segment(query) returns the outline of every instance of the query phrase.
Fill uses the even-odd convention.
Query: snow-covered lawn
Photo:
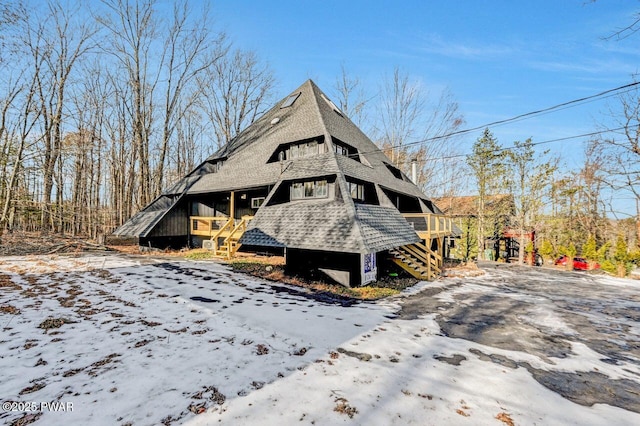
[[[376,303],[360,303],[349,306],[308,298],[299,289],[277,285],[232,272],[227,266],[211,262],[163,261],[111,255],[107,256],[0,258],[0,401],[18,403],[63,402],[66,411],[51,411],[37,405],[10,406],[34,411],[0,411],[0,420],[6,423],[35,420],[37,424],[93,425],[156,424],[304,424],[331,425],[340,423],[381,425],[502,424],[640,424],[640,414],[604,404],[585,406],[569,401],[536,381],[530,371],[597,372],[616,379],[640,382],[640,368],[637,363],[606,363],[586,345],[574,341],[570,357],[555,358],[493,347],[465,339],[446,337],[436,319],[437,312],[425,312],[410,321],[396,318],[404,297]],[[492,278],[491,272],[485,277],[441,280],[436,283],[423,283],[406,293],[416,293],[422,288],[444,290],[433,297],[451,301],[466,291],[482,291]],[[542,305],[532,308],[530,321],[563,328],[562,321]],[[603,279],[603,285],[618,285],[616,281]]]

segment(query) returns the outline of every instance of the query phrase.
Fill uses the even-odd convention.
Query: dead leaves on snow
[[[515,424],[509,415],[510,414],[504,413],[506,412],[501,412],[494,417],[498,420],[499,420],[504,423],[508,426],[514,426]]]
[[[348,400],[342,397],[335,398],[336,405],[333,411],[346,415],[350,418],[353,418],[358,412],[357,408],[352,406],[348,404]]]
[[[197,392],[191,395],[190,398],[196,401],[191,403],[188,407],[189,411],[195,414],[200,414],[204,412],[209,408],[215,405],[223,405],[226,400],[226,396],[218,390],[218,388],[214,386],[210,386],[208,387],[203,387],[203,390]],[[212,402],[212,405],[208,402]]]
[[[74,321],[64,318],[55,318],[49,317],[39,324],[38,328],[44,329],[45,335],[49,329],[60,328],[62,325],[75,323],[78,321]]]
[[[37,391],[45,387],[46,385],[45,383],[40,381],[42,379],[35,379],[31,382],[34,383],[34,384],[23,389],[19,392],[19,395],[23,395],[32,393]]]
[[[20,314],[20,310],[12,305],[7,304],[5,305],[0,306],[0,312],[3,313],[12,315],[16,315]]]
[[[256,344],[256,354],[260,356],[262,355],[266,355],[269,353],[269,349],[266,345],[262,344],[258,344],[257,346]]]

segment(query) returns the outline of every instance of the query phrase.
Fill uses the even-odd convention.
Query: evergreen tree
[[[472,168],[478,193],[477,210],[477,231],[478,259],[484,259],[485,240],[487,236],[487,221],[489,214],[487,207],[487,203],[490,197],[497,194],[504,185],[505,169],[504,162],[505,154],[494,135],[486,128],[481,137],[477,139],[472,148],[472,154],[467,156],[467,164]]]

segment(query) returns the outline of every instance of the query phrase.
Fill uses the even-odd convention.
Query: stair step
[[[393,256],[392,260],[416,278],[429,280],[434,278],[439,274],[438,259],[436,254],[432,252],[425,246],[419,243],[405,247],[399,247],[388,251]],[[420,257],[417,256],[420,252]]]

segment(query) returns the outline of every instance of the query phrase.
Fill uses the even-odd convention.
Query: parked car
[[[581,257],[573,257],[573,270],[581,270],[585,271],[589,269],[588,261]],[[567,256],[561,255],[554,263],[554,265],[566,266],[567,260]],[[600,269],[600,265],[597,263],[593,263],[593,269]]]

